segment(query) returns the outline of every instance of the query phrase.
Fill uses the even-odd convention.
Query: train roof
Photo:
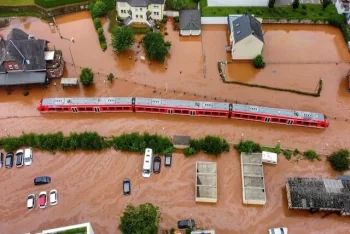
[[[102,97],[100,98],[44,98],[42,101],[42,105],[90,105],[99,104],[99,105],[103,104],[107,105],[114,104],[129,105],[133,102],[131,97],[122,97],[118,98],[114,97]]]

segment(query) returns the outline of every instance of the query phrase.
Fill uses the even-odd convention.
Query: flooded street
[[[108,22],[104,20],[105,35],[108,41],[108,48],[104,53],[99,47],[98,38],[88,11],[56,18],[60,32],[66,38],[74,37],[74,43],[60,38],[57,31],[52,32],[46,22],[34,18],[12,19],[9,27],[0,29],[0,35],[6,36],[12,27],[17,27],[36,37],[50,41],[49,47],[62,50],[67,65],[65,77],[78,77],[82,67],[90,67],[95,73],[94,86],[87,88],[61,88],[57,79],[46,90],[32,85],[29,96],[23,96],[23,87],[15,87],[11,95],[7,95],[5,88],[0,88],[0,136],[15,136],[25,132],[47,133],[61,131],[67,134],[72,131],[81,132],[86,130],[95,131],[104,136],[115,135],[134,131],[156,133],[171,137],[175,135],[189,135],[194,138],[218,134],[232,144],[242,139],[250,139],[265,145],[275,145],[279,140],[282,147],[301,150],[314,149],[322,155],[343,147],[349,147],[350,117],[350,96],[345,76],[349,70],[350,57],[340,31],[330,26],[288,25],[263,25],[265,41],[263,54],[267,64],[264,70],[255,70],[250,63],[230,64],[225,71],[228,79],[314,92],[320,77],[324,82],[320,98],[222,83],[219,75],[216,62],[227,60],[229,56],[224,49],[227,44],[227,25],[203,25],[201,38],[180,39],[178,32],[174,32],[170,21],[166,24],[168,35],[164,37],[173,44],[165,64],[141,60],[139,56],[144,56],[142,46],[138,47],[139,37],[131,51],[117,55],[113,52],[108,31]],[[195,160],[215,160],[202,154],[190,159],[176,153],[171,169],[163,167],[160,174],[147,179],[141,178],[142,156],[114,151],[106,151],[99,153],[74,152],[67,154],[59,153],[52,155],[47,152],[35,152],[33,165],[25,168],[0,169],[1,188],[0,193],[0,233],[13,234],[28,232],[37,232],[43,229],[78,223],[91,222],[96,234],[119,233],[117,227],[121,213],[128,202],[136,204],[147,202],[160,206],[163,214],[161,229],[175,227],[177,220],[192,217],[202,227],[216,229],[218,234],[266,233],[269,227],[287,226],[292,234],[348,233],[349,218],[332,215],[322,219],[320,214],[287,210],[285,187],[286,177],[296,176],[333,178],[337,175],[331,171],[324,159],[320,162],[310,162],[302,161],[297,164],[287,161],[281,156],[278,166],[264,165],[267,194],[267,203],[264,207],[244,206],[242,202],[239,156],[233,151],[218,158],[218,201],[217,205],[195,204],[194,198]],[[329,118],[330,126],[327,130],[310,129],[234,120],[141,114],[54,114],[42,115],[35,109],[43,97],[67,97],[86,96],[92,97],[111,96],[154,97],[193,100],[228,101],[275,107],[322,112]],[[36,208],[30,212],[26,209],[26,198],[28,194],[44,190],[48,191],[55,188],[59,191],[59,203],[56,207]],[[47,175],[52,177],[52,184],[34,188],[33,177]],[[132,195],[126,198],[122,193],[122,180],[126,177],[131,178]],[[105,77],[112,72],[116,78],[111,85]]]

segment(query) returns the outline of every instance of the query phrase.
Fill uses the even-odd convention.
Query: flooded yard
[[[48,89],[32,86],[28,97],[23,96],[23,87],[15,87],[11,95],[7,95],[4,88],[0,88],[0,136],[19,135],[23,132],[47,133],[62,130],[66,135],[71,131],[96,131],[102,135],[116,135],[131,131],[156,133],[168,136],[185,134],[197,138],[207,135],[220,135],[233,144],[241,139],[251,139],[265,145],[274,145],[280,140],[282,147],[302,150],[313,149],[322,154],[327,154],[338,148],[349,146],[348,133],[350,129],[349,111],[350,107],[350,96],[345,76],[349,69],[350,57],[339,30],[329,26],[314,26],[264,25],[266,45],[263,54],[268,64],[264,70],[254,70],[250,64],[234,64],[228,67],[226,73],[232,78],[242,81],[300,89],[313,92],[319,79],[323,79],[323,90],[319,98],[261,89],[225,84],[220,80],[216,62],[227,60],[228,55],[224,50],[227,40],[227,25],[203,25],[201,38],[180,38],[177,32],[173,31],[171,21],[166,24],[168,35],[164,37],[172,43],[169,57],[164,64],[141,60],[142,46],[138,47],[139,35],[132,50],[124,54],[116,55],[109,44],[105,53],[100,49],[97,36],[89,13],[83,12],[57,18],[60,33],[67,38],[74,37],[75,43],[60,38],[57,31],[52,32],[46,22],[34,18],[12,19],[10,27],[0,29],[0,34],[5,37],[12,27],[18,27],[35,36],[50,41],[49,47],[62,50],[67,65],[65,77],[79,77],[80,67],[90,67],[95,73],[94,86],[87,88],[61,88],[58,80],[52,82]],[[188,159],[176,153],[173,166],[169,169],[162,168],[161,175],[154,175],[147,181],[140,176],[142,156],[112,151],[105,151],[100,154],[81,152],[66,154],[59,153],[52,155],[46,152],[35,152],[34,165],[20,169],[0,169],[1,189],[0,202],[2,206],[0,230],[8,234],[40,231],[45,228],[91,221],[96,233],[119,233],[116,228],[123,209],[128,202],[137,203],[150,202],[161,207],[163,215],[162,228],[175,227],[177,220],[192,216],[201,227],[215,228],[219,234],[264,233],[271,227],[287,226],[291,233],[311,234],[315,233],[347,233],[349,219],[332,215],[324,219],[318,214],[312,215],[306,212],[288,210],[284,186],[288,176],[303,176],[332,178],[336,176],[325,161],[292,163],[282,158],[277,166],[264,166],[267,194],[267,204],[263,207],[243,206],[242,199],[239,158],[235,151],[218,157],[218,201],[217,205],[195,204],[194,199],[195,160],[215,160],[202,155]],[[36,109],[42,97],[59,97],[63,96],[122,96],[172,98],[194,100],[223,100],[275,107],[323,112],[329,117],[330,127],[325,130],[309,129],[232,120],[144,114],[58,114],[40,115]],[[60,200],[57,206],[28,212],[25,206],[28,193],[55,188],[59,191]],[[39,188],[32,185],[33,178],[40,175],[50,175],[53,180],[50,185]],[[132,180],[132,196],[123,197],[121,182],[126,176]],[[110,84],[105,78],[111,71],[117,79]],[[103,20],[107,39],[110,43],[110,36],[107,32],[108,22]]]

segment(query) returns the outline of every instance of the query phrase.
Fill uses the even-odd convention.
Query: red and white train
[[[325,115],[320,113],[273,108],[258,106],[229,103],[216,102],[177,100],[149,98],[127,97],[109,97],[87,98],[45,98],[41,100],[38,110],[42,113],[64,113],[113,112],[121,113],[122,112],[132,112],[170,114],[195,116],[214,117],[228,118],[261,122],[316,128],[327,128],[329,124]]]

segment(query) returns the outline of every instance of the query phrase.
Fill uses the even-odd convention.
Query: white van
[[[151,170],[152,160],[153,150],[149,148],[146,148],[144,157],[144,161],[143,165],[142,174],[143,177],[147,178],[151,176]]]

